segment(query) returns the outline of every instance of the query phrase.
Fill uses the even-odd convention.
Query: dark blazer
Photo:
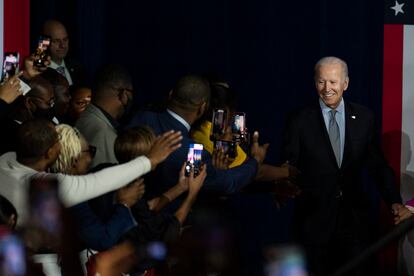
[[[394,174],[384,158],[381,150],[375,140],[374,115],[369,109],[357,104],[345,102],[345,141],[343,159],[340,169],[336,162],[319,104],[314,105],[304,109],[292,117],[288,125],[285,138],[283,152],[285,160],[288,160],[302,172],[297,182],[302,190],[302,194],[295,199],[295,216],[294,220],[296,232],[299,239],[307,243],[321,244],[329,242],[329,238],[333,231],[340,201],[345,208],[350,208],[354,218],[354,222],[359,224],[363,230],[369,217],[368,200],[362,181],[362,173],[364,168],[373,177],[382,197],[387,204],[400,203],[401,199],[394,185]]]
[[[69,58],[65,58],[65,65],[69,72],[73,83],[73,85],[86,85],[87,77],[84,69],[82,65],[77,61],[73,59]]]
[[[118,242],[122,235],[135,226],[135,223],[131,214],[128,208],[120,204],[113,204],[111,203],[105,211],[109,215],[107,220],[103,220],[99,215],[94,212],[88,202],[84,202],[69,208],[73,216],[77,223],[78,228],[77,228],[79,237],[83,242],[87,248],[99,251],[107,250],[113,246]],[[113,196],[113,193],[109,193],[110,196]]]
[[[129,128],[140,125],[146,125],[152,128],[157,135],[170,130],[182,131],[183,139],[181,142],[182,146],[168,157],[164,162],[157,166],[155,172],[151,174],[149,178],[146,178],[146,192],[150,196],[158,196],[173,186],[177,183],[180,170],[182,166],[187,159],[187,154],[190,143],[195,143],[190,138],[187,130],[184,125],[179,122],[167,112],[157,113],[147,111],[136,114],[127,126]],[[257,161],[252,158],[248,160],[241,166],[227,170],[218,170],[213,167],[211,161],[211,156],[205,149],[203,152],[203,162],[207,164],[207,176],[202,191],[205,192],[211,192],[219,194],[231,194],[238,191],[253,180],[257,171]]]

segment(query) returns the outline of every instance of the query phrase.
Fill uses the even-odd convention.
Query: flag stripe
[[[414,116],[414,25],[404,25],[404,32],[403,55],[403,78],[402,82],[403,86],[402,89],[403,93],[402,126],[402,135],[410,138],[408,139],[402,139],[401,154],[401,172],[414,171],[414,161],[411,157],[412,150],[409,139],[414,139],[414,124],[413,120]]]
[[[4,7],[4,1],[2,0],[0,0],[0,18],[3,18],[3,19],[0,23],[0,62],[4,61],[3,60],[3,42],[4,30],[3,32],[4,27],[4,10],[3,5]]]
[[[3,0],[3,9],[4,19],[3,26],[4,30],[3,35],[3,52],[19,52],[20,56],[23,57],[29,55],[30,23],[30,0]]]
[[[403,25],[396,25],[386,24],[384,27],[384,61],[383,68],[384,72],[383,77],[383,97],[382,128],[383,136],[388,140],[383,140],[384,151],[390,164],[398,176],[400,171],[401,133],[402,119],[402,87],[403,65],[403,55],[402,51],[403,47],[403,41],[404,29]]]

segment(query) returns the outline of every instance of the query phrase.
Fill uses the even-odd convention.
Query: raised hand
[[[20,90],[20,82],[18,78],[22,75],[22,71],[21,73],[17,74],[12,77],[8,79],[1,85],[0,86],[0,99],[4,100],[5,102],[9,104],[13,102],[16,98],[22,94]]]
[[[259,137],[259,134],[256,130],[253,135],[251,149],[251,156],[257,160],[259,164],[262,164],[266,156],[267,150],[269,146],[269,144],[259,145],[258,141]]]
[[[47,69],[51,62],[51,59],[49,55],[44,63],[45,66],[43,67],[38,67],[34,65],[34,62],[38,57],[33,54],[34,55],[29,56],[24,59],[24,70],[23,75],[25,78],[30,80],[32,78],[40,74],[46,70],[48,70]]]
[[[182,166],[180,171],[178,183],[177,184],[180,188],[182,192],[186,192],[187,191],[189,187],[188,179],[189,178],[185,177],[185,172],[186,162],[184,162],[183,166]]]
[[[118,190],[116,195],[117,197],[117,201],[122,204],[129,208],[142,198],[145,192],[145,187],[144,180],[143,178],[139,178],[134,181],[126,186]]]
[[[233,160],[229,159],[227,155],[224,153],[223,149],[216,149],[213,151],[212,158],[212,165],[217,169],[228,169]]]
[[[182,138],[181,132],[176,132],[172,130],[164,133],[157,137],[150,151],[147,156],[150,160],[152,169],[154,170],[158,164],[162,162],[173,152],[181,146],[180,142]]]
[[[206,168],[207,167],[204,163],[200,168],[199,174],[196,177],[194,174],[194,170],[191,170],[189,177],[187,177],[188,181],[189,188],[188,190],[189,196],[193,196],[197,195],[202,186],[207,175]]]

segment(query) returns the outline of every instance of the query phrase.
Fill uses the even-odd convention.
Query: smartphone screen
[[[189,177],[191,170],[194,170],[194,175],[198,175],[199,173],[200,167],[202,163],[202,159],[203,145],[194,143],[189,145],[189,148],[187,156],[187,161],[185,169],[185,175]]]
[[[45,62],[47,58],[47,51],[50,44],[51,39],[49,36],[45,36],[43,35],[39,37],[38,41],[38,45],[36,50],[35,53],[36,58],[34,62],[34,65],[38,67],[45,67],[44,61]]]
[[[60,236],[62,228],[62,207],[58,196],[57,187],[58,185],[57,180],[51,177],[35,177],[31,180],[30,193],[30,199],[31,221],[32,224],[42,229],[46,233],[56,237]]]
[[[212,126],[210,135],[210,139],[214,141],[215,140],[216,140],[225,133],[226,127],[227,115],[227,111],[223,109],[215,109],[213,113],[212,124]]]
[[[232,141],[220,140],[216,140],[214,144],[215,149],[218,150],[223,150],[224,154],[231,158],[236,158],[237,154],[237,151],[236,146],[237,146],[236,142]]]
[[[244,112],[236,112],[233,117],[232,127],[232,131],[234,134],[238,134],[241,135],[246,133],[246,116]]]
[[[265,256],[267,260],[265,267],[265,275],[278,276],[308,276],[306,269],[305,256],[301,249],[297,248],[293,246],[279,246],[268,249],[266,253],[265,251]]]
[[[15,75],[19,70],[19,54],[16,52],[7,52],[5,53],[4,54],[4,58],[2,76],[2,81],[7,78],[9,78]]]
[[[0,275],[8,275],[21,276],[26,275],[26,260],[25,247],[22,241],[19,237],[12,233],[6,230],[2,229],[0,237]]]

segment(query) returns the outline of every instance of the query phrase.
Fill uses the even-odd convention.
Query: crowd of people
[[[120,275],[128,273],[132,275],[242,275],[231,235],[207,233],[209,219],[200,222],[201,206],[222,205],[226,197],[251,189],[276,193],[278,206],[283,206],[285,198],[295,198],[293,227],[295,242],[304,250],[307,262],[300,275],[329,275],[372,243],[372,217],[363,183],[362,169],[366,168],[377,184],[379,192],[393,214],[396,225],[410,217],[413,209],[403,203],[395,185],[394,173],[387,163],[376,141],[373,113],[365,107],[344,100],[343,95],[349,84],[348,69],[344,61],[336,57],[324,57],[315,64],[314,76],[319,102],[296,113],[289,121],[283,147],[283,164],[276,166],[265,162],[268,144],[259,144],[259,132],[248,133],[241,113],[237,113],[237,96],[228,82],[212,75],[187,75],[180,78],[169,93],[167,101],[159,105],[159,110],[143,111],[131,110],[134,99],[133,80],[123,65],[105,65],[96,72],[92,86],[87,84],[85,74],[80,63],[68,58],[69,38],[65,26],[59,21],[51,20],[44,23],[43,33],[51,37],[47,60],[42,61],[44,66],[37,66],[38,57],[34,54],[25,58],[22,72],[4,80],[0,87],[0,116],[3,126],[2,142],[0,146],[0,248],[7,248],[0,252],[1,275]],[[203,144],[202,165],[196,169],[188,154],[190,146],[195,143]],[[369,264],[358,267],[353,275],[371,275],[373,266]],[[215,133],[213,117],[221,109],[220,133]],[[30,85],[30,91],[22,95],[21,80]],[[133,113],[128,122],[122,119]],[[231,126],[235,120],[238,128]],[[280,275],[273,271],[268,275]]]

